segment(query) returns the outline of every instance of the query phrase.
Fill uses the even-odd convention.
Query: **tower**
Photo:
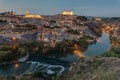
[[[28,9],[26,9],[26,16],[29,15]]]

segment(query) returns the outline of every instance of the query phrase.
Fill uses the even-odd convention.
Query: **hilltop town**
[[[91,80],[101,80],[109,76],[109,75],[113,75],[118,74],[115,76],[111,76],[111,78],[117,78],[116,80],[119,78],[119,73],[115,73],[120,71],[119,70],[119,65],[120,59],[119,61],[120,55],[119,56],[120,49],[120,39],[119,35],[120,31],[120,22],[119,24],[120,19],[118,18],[114,18],[92,17],[88,17],[80,15],[74,15],[76,14],[72,11],[63,11],[62,13],[54,15],[48,15],[30,14],[28,9],[27,8],[25,15],[18,15],[13,11],[9,12],[4,12],[0,13],[0,49],[0,66],[4,65],[15,64],[15,69],[19,68],[19,63],[34,64],[30,69],[21,76],[19,77],[9,77],[12,78],[18,78],[39,80],[40,79],[44,80],[44,78],[54,80],[55,76],[60,76],[59,80],[69,80],[70,78],[74,80],[78,80],[80,77],[80,80],[89,80],[91,77]],[[98,42],[99,42],[99,38],[101,37],[103,32],[107,33],[109,36],[112,46],[109,50],[104,53],[101,53],[101,55],[94,56],[90,57],[86,56],[83,52],[88,49],[89,46]],[[66,61],[60,59],[64,58],[69,52],[71,54],[72,52],[78,56],[79,60],[75,62]],[[42,67],[44,71],[41,73],[42,72],[36,71],[40,68],[39,65],[43,65]],[[36,61],[36,60],[40,61],[43,59],[44,61],[42,64],[38,62],[30,62],[30,60]],[[53,55],[54,53],[54,56],[50,57],[47,56],[49,55]],[[44,74],[49,74],[50,76],[45,77],[47,76]],[[46,70],[50,68],[52,69],[50,70]],[[95,73],[92,76],[91,73]],[[111,71],[107,73],[106,72],[106,71]],[[106,76],[103,75],[105,72]],[[31,56],[31,55],[35,57],[31,57]],[[32,74],[32,70],[34,70],[33,72]],[[106,68],[111,67],[108,69]],[[25,61],[28,60],[28,62]]]
[[[2,13],[0,15],[0,21],[1,19],[0,26],[0,31],[1,41],[4,40],[5,43],[4,37],[5,38],[7,38],[12,39],[13,37],[19,40],[20,41],[26,41],[24,42],[30,41],[37,40],[35,41],[51,42],[55,40],[57,42],[59,42],[65,39],[71,40],[75,39],[76,40],[83,37],[84,36],[89,36],[93,38],[94,39],[98,38],[98,37],[93,31],[97,32],[100,31],[98,25],[98,24],[93,21],[88,20],[86,17],[82,16],[78,16],[73,14],[73,11],[65,11],[61,14],[53,15],[47,15],[45,16],[33,14],[29,14],[28,9],[26,10],[26,15],[16,15],[14,11]],[[89,28],[94,28],[92,32],[92,29]],[[95,28],[93,27],[96,26]],[[96,30],[94,30],[95,29],[96,27]],[[8,41],[10,41],[9,39]],[[99,31],[96,31],[97,30]]]

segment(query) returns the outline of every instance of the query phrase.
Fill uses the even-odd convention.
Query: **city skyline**
[[[67,1],[61,0],[58,1],[54,0],[50,1],[50,0],[49,1],[45,0],[44,1],[40,0],[35,1],[31,0],[19,0],[21,1],[13,0],[9,0],[11,1],[5,0],[1,0],[0,3],[0,12],[5,11],[9,11],[13,10],[14,11],[18,13],[16,14],[25,14],[26,9],[28,8],[30,13],[45,15],[49,15],[58,14],[62,12],[64,10],[72,10],[76,13],[74,14],[89,16],[104,16],[108,17],[115,16],[120,16],[120,10],[119,12],[120,4],[120,0],[90,0],[92,1],[84,0],[78,0],[80,1],[75,0],[71,0]]]

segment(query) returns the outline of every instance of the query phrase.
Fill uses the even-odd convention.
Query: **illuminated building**
[[[63,11],[63,13],[61,14],[66,15],[73,15],[74,14],[73,11]]]
[[[100,18],[95,18],[96,21],[100,21],[102,19]]]
[[[35,14],[29,14],[28,10],[27,8],[25,18],[33,18],[42,19],[43,17],[39,15]]]

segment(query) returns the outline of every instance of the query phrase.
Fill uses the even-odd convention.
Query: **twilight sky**
[[[8,11],[12,10],[17,12],[17,14],[25,14],[26,7],[27,8],[29,9],[29,13],[43,14],[47,15],[45,14],[56,14],[60,13],[64,10],[73,10],[75,13],[76,14],[90,16],[120,16],[120,0],[0,0],[0,12],[3,11]]]

